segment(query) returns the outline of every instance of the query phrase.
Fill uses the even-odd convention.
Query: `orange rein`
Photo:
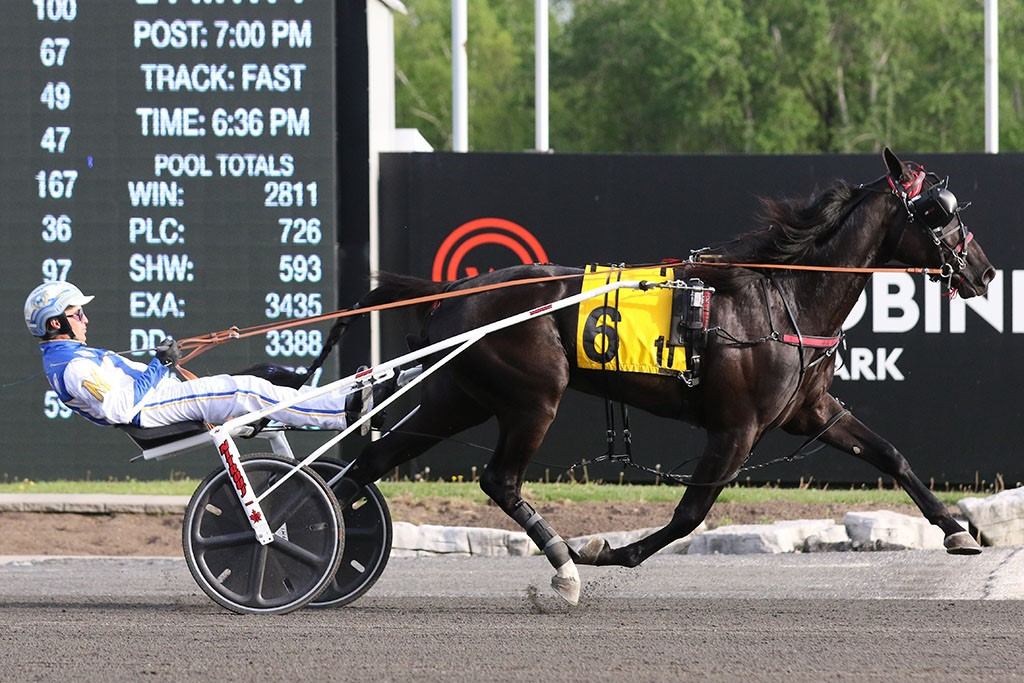
[[[724,267],[732,267],[754,269],[771,269],[843,273],[856,274],[893,273],[923,274],[930,275],[942,275],[942,270],[937,268],[917,267],[863,267],[821,266],[790,264],[772,264],[738,263],[698,260],[693,265]]]
[[[229,341],[264,334],[271,331],[313,324],[324,321],[460,297],[516,286],[542,283],[583,277],[584,273],[520,279],[418,297],[355,309],[343,309],[329,313],[302,318],[297,318],[275,323],[266,323],[244,328],[232,327],[203,335],[179,339],[179,347],[183,350],[192,350],[178,362],[179,367],[213,347]],[[939,269],[918,267],[890,268],[842,267],[784,264],[734,263],[704,260],[692,261],[678,261],[644,265],[619,267],[611,270],[624,271],[661,265],[667,267],[699,266],[789,270],[860,274],[881,273],[903,273],[936,275],[941,274]]]
[[[355,309],[344,309],[320,315],[293,319],[278,323],[266,323],[245,328],[232,327],[224,330],[179,340],[179,347],[184,350],[194,349],[179,361],[179,365],[186,363],[212,347],[231,340],[264,334],[271,331],[312,324],[328,320],[365,314],[372,312],[410,306],[480,293],[507,287],[541,283],[583,277],[582,273],[574,274],[521,279],[419,297]]]

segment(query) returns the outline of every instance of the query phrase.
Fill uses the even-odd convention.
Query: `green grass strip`
[[[771,486],[741,487],[728,487],[719,497],[719,501],[752,504],[779,501],[808,504],[912,504],[910,498],[901,490],[870,488],[839,489],[797,488],[780,488]],[[533,502],[585,502],[662,503],[677,502],[683,493],[682,487],[573,483],[526,483],[523,494]],[[28,481],[0,483],[0,493],[47,493],[161,495],[191,495],[199,483],[193,479],[148,481],[126,480],[113,481],[69,481],[63,480],[44,482]],[[477,484],[456,482],[387,482],[378,484],[387,498],[433,498],[458,499],[481,503],[487,500]],[[943,503],[954,504],[962,498],[973,495],[984,496],[988,493],[975,494],[965,491],[943,491],[935,494]]]

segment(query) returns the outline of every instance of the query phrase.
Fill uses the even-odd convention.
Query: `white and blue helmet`
[[[49,319],[63,315],[65,310],[71,306],[84,306],[93,300],[94,296],[83,294],[81,290],[71,283],[62,281],[47,281],[36,287],[27,297],[24,308],[25,321],[29,331],[33,336],[42,338],[47,336],[46,323]]]

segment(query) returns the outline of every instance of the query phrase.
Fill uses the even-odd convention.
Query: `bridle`
[[[920,226],[939,250],[941,262],[939,275],[930,275],[932,280],[944,282],[947,295],[951,297],[956,294],[956,288],[952,283],[953,276],[961,274],[967,267],[968,250],[973,237],[960,215],[961,208],[966,208],[969,203],[961,207],[955,196],[948,188],[948,177],[941,179],[934,173],[925,171],[924,166],[912,164],[913,175],[907,182],[901,182],[890,175],[885,176],[891,192],[900,200],[907,214],[907,221],[886,236],[886,242],[894,248],[898,244],[907,223],[913,223]],[[959,235],[955,245],[950,245],[945,239],[955,232]],[[933,183],[925,189],[926,179],[934,179]]]

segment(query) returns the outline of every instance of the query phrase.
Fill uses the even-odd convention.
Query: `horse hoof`
[[[596,537],[591,539],[577,551],[580,563],[590,565],[596,565],[598,558],[601,554],[610,550],[610,546],[606,540]]]
[[[557,569],[557,575],[552,577],[551,582],[552,587],[558,595],[571,605],[576,606],[579,600],[581,589],[581,583],[578,572],[575,566],[572,562],[568,562]]]
[[[981,547],[967,531],[962,531],[946,536],[944,540],[944,545],[948,553],[962,555],[973,555],[981,553]]]

